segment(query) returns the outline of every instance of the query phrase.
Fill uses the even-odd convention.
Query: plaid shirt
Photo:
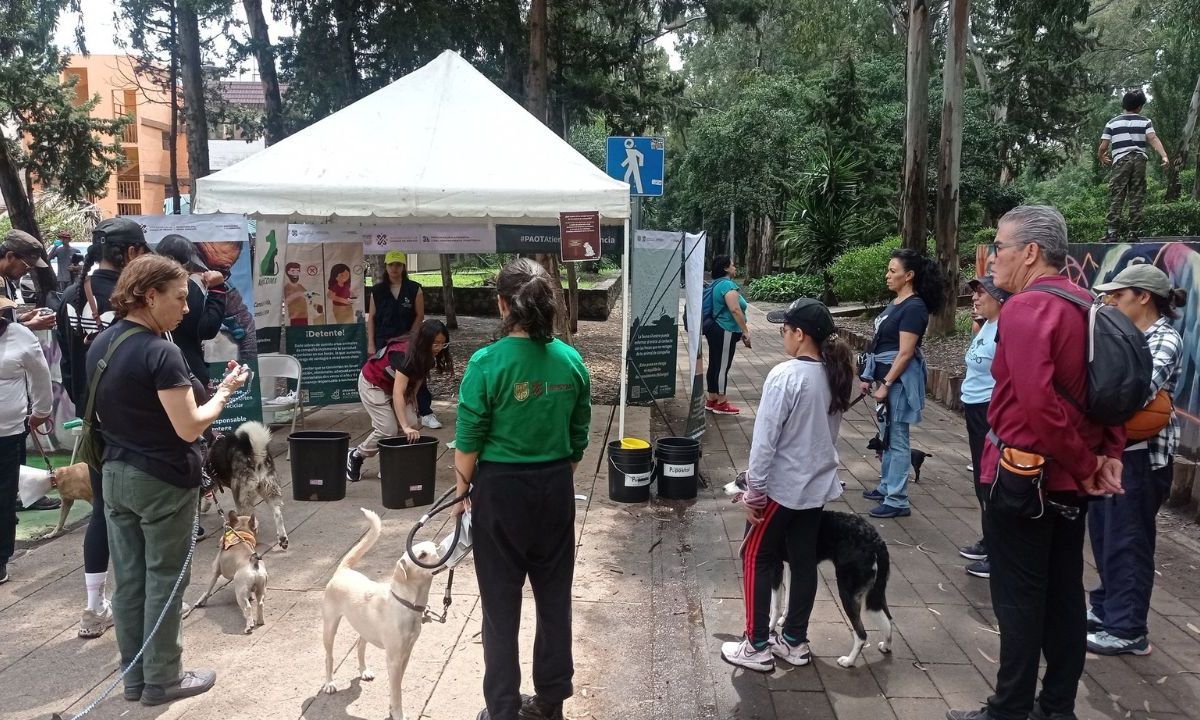
[[[1145,333],[1148,345],[1152,355],[1153,369],[1151,381],[1151,399],[1161,389],[1165,389],[1172,397],[1181,372],[1180,335],[1172,326],[1167,318],[1159,318]],[[1171,417],[1165,428],[1156,435],[1148,440],[1151,468],[1158,469],[1165,467],[1174,455],[1178,444],[1179,434],[1179,425],[1177,417],[1173,410]]]

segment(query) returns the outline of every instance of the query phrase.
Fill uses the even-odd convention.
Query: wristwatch
[[[883,386],[886,387],[890,388],[894,383],[894,381],[890,381],[886,380],[883,382]]]

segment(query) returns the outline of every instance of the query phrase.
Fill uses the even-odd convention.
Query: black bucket
[[[698,467],[700,456],[700,441],[684,437],[663,437],[655,441],[655,474],[658,485],[658,497],[666,499],[696,499],[698,490]]]
[[[300,431],[288,435],[292,473],[292,489],[294,501],[305,501],[314,499],[322,501],[339,501],[346,496],[346,459],[349,447],[350,435],[346,432],[320,431]]]
[[[614,440],[607,444],[609,489],[609,498],[614,501],[628,503],[645,502],[649,500],[653,466],[652,451],[650,447],[629,449],[624,448],[622,440]]]
[[[432,504],[434,499],[437,457],[439,440],[434,437],[423,436],[411,443],[403,436],[379,440],[382,505],[389,509],[403,509]]]

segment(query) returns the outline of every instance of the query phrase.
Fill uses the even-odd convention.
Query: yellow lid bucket
[[[621,441],[621,447],[626,450],[647,449],[651,447],[648,441],[636,438],[623,438]]]

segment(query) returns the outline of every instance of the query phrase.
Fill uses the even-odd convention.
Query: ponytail
[[[1182,306],[1187,302],[1187,291],[1181,288],[1173,288],[1165,298],[1153,293],[1149,293],[1160,315],[1169,319],[1177,319],[1180,315],[1175,309]]]
[[[506,335],[517,329],[527,332],[530,338],[542,343],[548,343],[553,339],[554,323],[557,306],[551,279],[543,267],[532,260],[521,258],[510,263],[501,270],[497,278],[497,293],[508,304],[509,312],[502,325],[502,331]]]
[[[855,360],[850,346],[835,333],[826,337],[820,344],[820,348],[831,393],[831,399],[828,412],[832,415],[846,412],[850,406],[855,376]]]
[[[942,307],[945,300],[943,286],[943,274],[937,262],[913,250],[905,248],[894,251],[890,257],[899,260],[905,271],[910,271],[914,273],[913,282],[914,293],[923,300],[930,314],[938,312]]]

